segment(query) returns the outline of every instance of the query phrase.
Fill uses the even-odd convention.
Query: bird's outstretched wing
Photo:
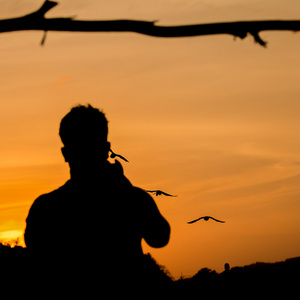
[[[167,196],[173,197],[177,197],[177,195],[173,195],[166,193],[162,191],[158,191],[160,192],[159,195],[162,195],[160,194]]]
[[[157,196],[162,195],[173,197],[177,197],[177,195],[172,195],[164,192],[160,190],[147,190],[145,191],[149,193],[153,193]]]
[[[200,218],[193,220],[189,222],[186,223],[190,224],[195,223],[196,222],[204,218],[205,217],[200,217]]]
[[[129,162],[126,158],[121,155],[114,153],[111,149],[109,150],[111,153],[110,157],[113,158],[118,157],[127,162]]]
[[[216,219],[212,217],[209,217],[212,219],[217,222],[225,223],[225,221],[223,221]]]

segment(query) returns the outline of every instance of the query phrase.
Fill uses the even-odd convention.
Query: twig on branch
[[[248,34],[252,35],[255,41],[262,46],[266,46],[266,42],[262,40],[259,34],[261,31],[272,30],[284,30],[296,32],[300,30],[300,20],[279,20],[257,21],[247,21],[203,24],[176,26],[157,26],[155,22],[132,20],[87,21],[73,20],[73,18],[45,18],[44,15],[59,3],[46,0],[42,6],[37,11],[22,17],[0,20],[0,32],[8,32],[24,30],[43,30],[45,33],[42,42],[43,45],[46,36],[46,32],[51,31],[91,32],[133,32],[151,36],[168,38],[175,37],[185,37],[222,34],[227,34],[244,39]]]

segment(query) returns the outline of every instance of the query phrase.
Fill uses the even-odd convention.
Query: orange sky
[[[152,249],[143,244],[145,253],[150,251],[160,264],[165,265],[174,277],[192,275],[204,266],[221,272],[226,261],[232,266],[261,261],[276,261],[300,255],[300,84],[300,35],[288,32],[264,32],[261,36],[269,42],[267,50],[255,44],[251,37],[241,40],[226,36],[162,39],[127,33],[48,33],[45,46],[39,47],[43,32],[0,33],[1,68],[0,73],[0,240],[22,236],[29,207],[35,198],[60,186],[68,179],[68,167],[61,156],[58,129],[60,120],[73,105],[89,103],[104,110],[110,122],[109,139],[114,150],[129,159],[129,164],[123,163],[125,173],[134,185],[147,189],[160,189],[179,196],[175,198],[154,197],[158,207],[171,224],[172,231],[170,244],[162,249]],[[49,12],[48,17],[76,15],[76,19],[105,19],[130,18],[144,20],[159,20],[159,24],[178,24],[266,19],[300,19],[300,1],[281,1],[189,0],[131,1],[61,0],[60,5]],[[14,17],[34,11],[44,2],[36,0],[8,1],[0,0],[1,9],[0,18]],[[201,222],[190,225],[185,223],[202,215],[210,215],[226,220],[225,224],[210,222]]]

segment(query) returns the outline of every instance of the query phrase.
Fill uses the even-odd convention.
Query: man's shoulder
[[[47,193],[43,194],[38,197],[37,197],[32,206],[39,207],[46,205],[51,202],[52,204],[55,199],[59,199],[60,198],[68,192],[70,188],[70,181],[67,181],[64,185],[54,190]]]

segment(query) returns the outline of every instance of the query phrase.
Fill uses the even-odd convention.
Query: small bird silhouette
[[[109,150],[111,153],[110,157],[113,158],[118,157],[127,162],[129,162],[126,158],[121,155],[114,153],[111,149]]]
[[[160,190],[147,190],[145,191],[149,193],[153,193],[157,196],[162,195],[173,197],[177,197],[177,195],[172,195],[164,192]]]
[[[190,224],[194,223],[202,219],[206,220],[204,221],[209,221],[207,220],[211,219],[217,222],[225,223],[225,221],[218,220],[210,216],[205,216],[201,217],[197,219],[193,220],[189,222],[186,223]]]

